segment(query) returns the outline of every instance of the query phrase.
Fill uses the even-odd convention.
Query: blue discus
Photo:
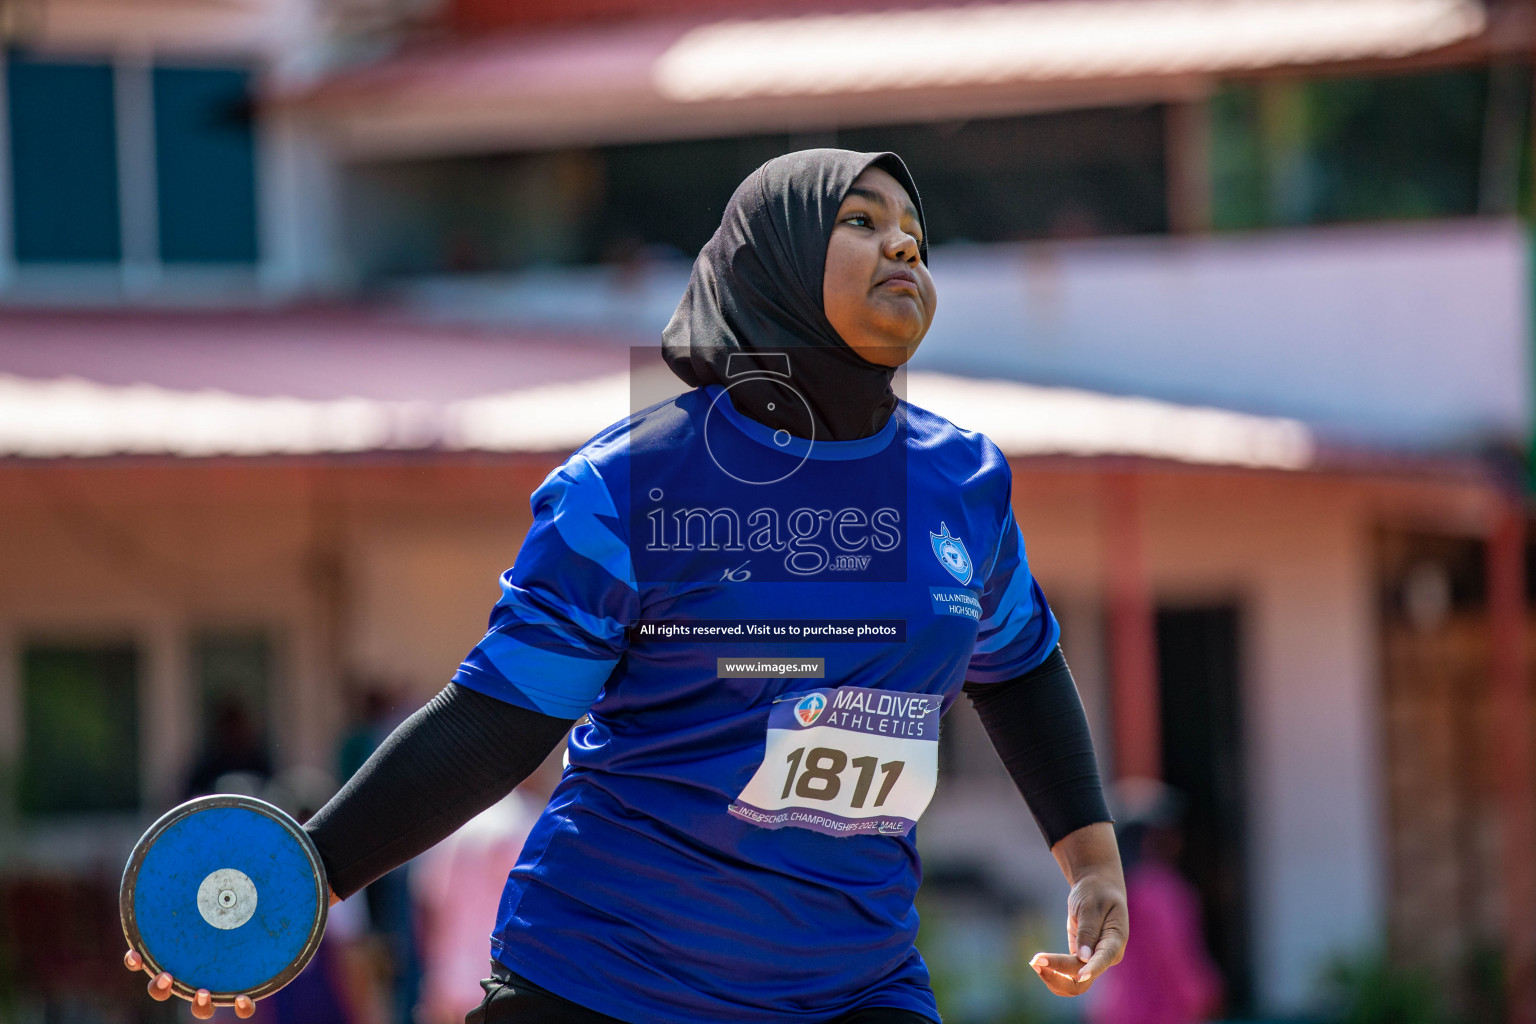
[[[272,994],[299,974],[315,953],[325,929],[329,892],[319,854],[300,825],[276,806],[240,795],[214,795],[188,801],[163,815],[136,844],[125,870],[120,892],[120,910],[125,937],[154,974],[170,972],[176,992],[190,999],[198,989],[208,989],[215,1004],[229,1005],[242,993],[254,999]]]

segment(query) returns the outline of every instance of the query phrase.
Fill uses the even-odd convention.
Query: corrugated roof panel
[[[867,92],[1019,82],[1229,72],[1284,65],[1405,56],[1449,45],[1483,32],[1487,14],[1477,0],[1061,0],[720,22],[696,27],[677,40],[654,64],[653,83],[662,96],[681,101]]]
[[[185,457],[310,455],[386,451],[567,452],[625,415],[635,397],[635,383],[627,373],[447,401],[405,401],[362,398],[312,399],[240,395],[217,390],[182,391],[148,384],[114,385],[73,378],[40,380],[0,375],[0,456],[43,458],[161,455]],[[1294,470],[1312,465],[1316,447],[1311,431],[1300,422],[1061,388],[915,372],[907,380],[913,402],[989,435],[1007,455],[1132,456],[1199,464]]]

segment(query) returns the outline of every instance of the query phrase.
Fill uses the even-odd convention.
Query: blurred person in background
[[[310,963],[290,983],[260,1003],[264,1024],[389,1024],[387,1006],[380,989],[379,955],[369,930],[367,906],[363,900],[335,904],[329,909],[325,933]],[[300,767],[283,771],[263,786],[245,794],[266,800],[304,823],[336,790],[334,778],[316,769]],[[239,1019],[234,1007],[219,1007],[212,1016],[217,1023]]]
[[[346,687],[350,709],[349,721],[342,733],[337,754],[339,778],[350,778],[406,716],[407,699],[397,692],[397,688],[376,680],[352,679]]]
[[[262,1002],[262,1014],[267,1024],[389,1024],[389,1014],[379,986],[378,956],[370,935],[367,903],[361,901],[333,905],[328,912],[326,929],[313,960],[293,981]],[[302,824],[335,792],[335,781],[323,772],[298,767],[279,774],[261,795],[290,814]],[[233,1020],[232,1010],[223,1010],[220,1015]]]
[[[260,727],[247,703],[237,695],[230,694],[221,698],[214,712],[208,733],[204,738],[202,753],[191,771],[185,794],[188,798],[219,792],[259,796],[261,788],[272,778],[272,765]]]
[[[423,971],[415,1024],[460,1024],[481,999],[479,984],[487,969],[487,937],[494,931],[501,894],[529,833],[559,780],[562,759],[552,753],[540,768],[509,795],[488,808],[414,862],[410,885],[416,910]]]
[[[1177,791],[1153,779],[1122,779],[1111,788],[1111,805],[1116,814],[1116,832],[1125,873],[1129,905],[1135,915],[1136,937],[1116,970],[1106,977],[1087,1005],[1088,1024],[1202,1024],[1218,1011],[1222,1000],[1222,979],[1203,939],[1199,893],[1176,867],[1182,844],[1181,822],[1183,799]]]
[[[367,923],[381,953],[380,969],[387,980],[393,1010],[388,1017],[396,1024],[411,1024],[413,1008],[419,1000],[422,966],[411,893],[411,874],[415,865],[406,862],[370,883],[364,891]],[[350,779],[406,716],[409,704],[403,688],[375,679],[352,679],[347,687],[353,706],[351,723],[343,732],[337,755],[338,778]]]

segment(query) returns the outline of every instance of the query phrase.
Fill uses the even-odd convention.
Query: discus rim
[[[167,829],[187,818],[207,810],[233,808],[248,810],[273,820],[296,840],[310,864],[316,884],[317,912],[309,934],[298,955],[281,972],[252,989],[239,991],[209,991],[212,1005],[231,1006],[240,995],[257,1000],[273,994],[294,979],[309,964],[324,934],[328,916],[328,893],[324,888],[325,870],[316,847],[301,825],[281,808],[261,799],[239,794],[212,794],[187,801],[162,814],[136,843],[125,867],[119,894],[119,910],[124,935],[130,948],[139,954],[152,978],[164,972],[164,967],[146,947],[138,927],[134,905],[134,897],[139,871],[151,847]],[[199,991],[173,975],[172,992],[191,1002]]]

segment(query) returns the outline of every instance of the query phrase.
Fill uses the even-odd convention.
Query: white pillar
[[[152,62],[148,52],[121,53],[114,62],[114,94],[122,260],[121,267],[123,291],[131,297],[155,289],[161,274],[158,243],[158,206],[154,119]]]
[[[180,800],[193,757],[195,699],[185,624],[174,614],[160,611],[140,628],[142,678],[139,683],[141,786],[141,797],[145,811],[154,813]]]
[[[4,49],[0,47],[0,295],[7,291],[14,277],[15,266],[14,257],[11,163],[8,82],[8,68]]]
[[[258,214],[259,281],[263,294],[281,301],[295,296],[334,293],[346,275],[339,213],[343,174],[322,133],[300,113],[279,110],[264,113],[255,128]]]

